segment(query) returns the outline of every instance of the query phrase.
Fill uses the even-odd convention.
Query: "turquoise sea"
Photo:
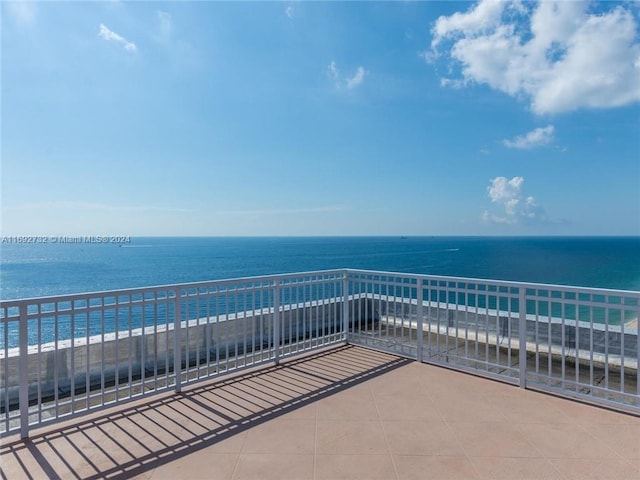
[[[258,238],[152,237],[134,237],[124,243],[90,243],[86,242],[31,244],[1,243],[0,248],[0,298],[4,300],[94,291],[282,273],[341,268],[351,268],[557,284],[632,290],[640,290],[640,237],[326,237],[262,237]]]

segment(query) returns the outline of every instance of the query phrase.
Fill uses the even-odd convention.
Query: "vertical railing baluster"
[[[42,338],[42,303],[39,303],[37,310],[38,315],[37,322],[37,340],[38,344],[37,349],[37,391],[38,413],[38,423],[42,423],[42,410],[43,412],[42,403],[42,374],[41,370],[42,346],[43,341]],[[5,353],[5,360],[7,357]]]
[[[27,304],[23,303],[19,307],[19,350],[20,354],[19,361],[19,397],[20,419],[20,435],[23,440],[29,436],[29,396],[28,373],[28,333]]]
[[[417,282],[417,293],[416,291],[417,303],[416,315],[417,345],[416,358],[418,362],[423,362],[423,279],[418,277]]]
[[[478,285],[474,283],[474,304],[475,302],[474,310],[475,310],[473,315],[475,326],[475,334],[474,357],[475,362],[474,364],[477,368],[479,357],[479,313],[478,315],[479,302]]]
[[[71,299],[70,306],[70,347],[68,350],[70,358],[69,361],[70,367],[70,371],[68,376],[70,381],[70,406],[71,414],[75,413],[75,401],[76,397],[75,380],[75,320],[76,313],[75,308],[76,301]]]
[[[4,427],[3,432],[8,432],[10,429],[10,414],[9,416],[10,409],[6,407],[9,405],[9,362],[5,360],[2,364],[3,366],[3,374],[2,381],[0,381],[0,385],[3,387],[0,393],[3,397],[5,408],[2,422]],[[9,326],[10,324],[8,319],[9,315],[10,307],[2,307],[2,311],[3,319],[5,319],[2,324],[3,328],[3,350],[4,358],[8,359],[9,341]]]
[[[146,294],[144,291],[141,295],[140,304],[141,302],[141,324],[140,343],[139,341],[140,347],[139,351],[140,357],[140,372],[141,394],[144,395],[146,388],[146,354],[147,350],[146,329]]]
[[[464,343],[465,347],[464,350],[465,360],[469,360],[469,346],[468,348],[469,340],[469,283],[465,283],[463,289],[462,295],[464,310]]]
[[[86,339],[85,343],[86,349],[85,357],[86,355],[85,370],[85,387],[86,409],[87,410],[91,409],[90,400],[90,392],[91,388],[90,383],[90,331],[91,303],[88,297],[86,308],[87,306],[86,321],[86,327],[85,335]]]
[[[211,313],[211,301],[212,303],[211,289],[207,288],[206,292],[207,296],[205,302],[206,300],[206,316],[207,314],[205,330],[206,338],[206,354],[207,376],[211,374],[211,350],[212,346],[211,342],[212,338]]]
[[[125,311],[127,315],[128,331],[128,346],[127,350],[128,376],[128,398],[132,398],[133,394],[133,357],[132,355],[134,346],[133,341],[133,298],[134,298],[133,294],[128,294],[127,299],[128,305]]]
[[[604,378],[604,387],[608,395],[609,383],[609,309],[608,305],[605,305],[605,360],[604,371],[605,369]],[[605,297],[605,303],[607,298]]]
[[[640,295],[638,295],[635,302],[636,308],[636,313],[635,317],[636,321],[636,386],[636,406],[640,409]]]
[[[508,338],[507,349],[507,366],[510,376],[513,369],[512,362],[512,306],[513,300],[510,287],[506,287],[506,294],[505,299],[507,303],[507,334]]]
[[[100,397],[100,405],[105,405],[105,393],[106,389],[105,382],[105,298],[103,295],[101,298],[100,321],[100,333],[101,339],[100,352],[100,373],[101,381],[100,388],[101,386]]]
[[[232,292],[230,295],[230,302],[229,300],[230,307],[233,313],[233,326],[234,360],[233,364],[236,369],[239,363],[239,352],[240,348],[239,335],[238,325],[239,321],[239,308],[238,304],[239,292],[239,286],[234,284]]]
[[[276,279],[274,287],[273,318],[273,333],[274,355],[274,361],[277,366],[280,360],[280,312],[279,314],[280,306],[280,279]]]
[[[115,360],[114,358],[115,366],[115,402],[118,403],[119,402],[120,382],[119,384],[120,376],[119,359],[120,355],[119,350],[120,338],[119,331],[120,333],[119,324],[119,314],[120,310],[119,305],[119,298],[117,293],[114,298],[114,313],[115,317],[114,321],[115,327]]]
[[[620,334],[620,390],[624,395],[625,391],[625,315],[624,304],[621,309]],[[577,354],[576,356],[576,365],[577,363]],[[624,302],[624,297],[621,301]]]
[[[432,298],[431,293],[432,291],[430,287],[433,284],[431,279],[426,282],[428,286],[427,291],[427,347],[428,357],[431,358],[432,344],[432,324],[431,326],[432,318]],[[424,345],[423,347],[423,356],[424,354]],[[436,309],[437,312],[437,306]],[[437,334],[436,337],[437,340]]]
[[[561,315],[561,383],[563,390],[566,385],[566,351],[565,349],[567,340],[566,337],[566,322],[565,324],[566,312],[564,302],[561,297],[561,303],[560,307],[561,311],[560,317]],[[553,310],[553,301],[551,307]]]
[[[527,326],[526,309],[526,289],[523,285],[519,287],[519,387],[524,389],[526,386],[527,360],[527,352],[526,348],[527,334],[526,330]]]
[[[182,372],[181,345],[180,332],[181,334],[181,291],[179,287],[175,289],[174,308],[174,356],[173,360],[174,366],[175,388],[175,392],[178,393],[181,391],[181,376]]]
[[[342,294],[343,300],[342,304],[343,308],[342,313],[342,318],[343,338],[345,342],[349,343],[349,278],[348,271],[344,270],[344,274],[342,290],[343,296]]]

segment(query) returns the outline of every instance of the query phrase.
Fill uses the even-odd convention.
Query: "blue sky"
[[[238,2],[127,2],[2,3],[1,113],[2,197],[2,235],[640,235],[640,4],[633,2],[483,2]]]

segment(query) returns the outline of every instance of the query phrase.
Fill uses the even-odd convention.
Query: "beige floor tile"
[[[445,394],[461,394],[473,392],[477,395],[489,395],[508,391],[504,387],[508,385],[502,383],[498,383],[484,377],[433,366],[425,365],[430,370],[423,378],[430,393],[436,394],[442,392]],[[439,388],[430,388],[435,384]]]
[[[445,422],[415,421],[385,421],[383,425],[389,448],[394,455],[418,455],[435,456],[439,455],[452,456],[464,456],[464,451],[449,425]]]
[[[3,478],[14,480],[45,478],[55,477],[58,471],[53,469],[49,470],[47,468],[48,464],[42,465],[36,458],[30,450],[26,448],[11,450],[2,449],[0,456],[0,468]]]
[[[420,395],[397,396],[381,395],[375,395],[375,402],[381,420],[406,420],[419,421],[423,420],[440,421],[444,419],[440,411],[425,393]]]
[[[317,406],[318,404],[314,402],[314,403],[304,405],[299,407],[295,407],[283,414],[281,418],[285,419],[294,420],[315,420],[317,415]]]
[[[365,386],[357,390],[348,390],[326,397],[319,401],[318,405],[317,416],[318,420],[378,420],[379,417],[377,408],[370,390]]]
[[[518,424],[517,428],[527,440],[531,442],[544,456],[550,459],[557,458],[602,458],[616,458],[616,454],[606,443],[590,435],[578,425],[560,423],[556,424],[551,423],[547,424]]]
[[[151,479],[155,472],[155,470],[148,470],[150,471],[146,471],[136,474],[134,473],[133,472],[129,478],[131,480],[147,480]]]
[[[176,420],[171,410],[164,409],[152,410],[145,411],[142,415],[149,428],[158,433],[164,444],[172,445],[177,444],[192,438],[195,433],[184,427],[180,422]]]
[[[447,394],[444,392],[439,392],[433,395],[433,403],[438,411],[446,421],[453,422],[492,422],[497,423],[505,421],[502,409],[480,396],[471,391],[466,391],[463,393]]]
[[[398,374],[395,372],[390,372],[389,374],[372,379],[367,383],[375,396],[389,396],[397,398],[416,396],[422,396],[426,394],[426,389],[424,383],[420,377],[412,377]]]
[[[51,477],[56,478],[81,478],[76,471],[77,467],[75,464],[76,459],[72,457],[70,462],[64,455],[72,455],[68,448],[52,448],[51,442],[38,442],[35,448],[20,452],[19,461],[5,466],[5,455],[2,456],[2,471],[6,474],[8,479],[19,478],[34,478],[31,472],[44,471],[47,475],[45,478]],[[28,466],[29,470],[24,469]]]
[[[403,376],[412,378],[421,377],[424,370],[422,365],[417,362],[411,361],[395,369],[387,374],[397,376]]]
[[[192,396],[186,397],[179,397],[177,401],[172,404],[172,410],[166,413],[169,420],[178,424],[184,429],[188,431],[190,435],[200,435],[218,427],[229,423],[229,419],[222,417],[216,409],[212,408],[210,409],[198,399]]]
[[[110,437],[116,437],[120,435],[123,430],[135,437],[139,441],[144,441],[145,447],[153,451],[181,443],[181,437],[175,433],[175,423],[167,421],[160,413],[149,410],[143,413],[139,413],[111,421],[107,419],[96,424],[92,431],[94,432],[99,431]]]
[[[238,454],[215,454],[205,451],[201,451],[196,453],[184,456],[174,461],[160,465],[154,470],[149,478],[152,480],[174,480],[184,478],[192,479],[229,480],[231,479],[238,460]]]
[[[546,401],[549,397],[538,393],[514,388],[513,391],[502,395],[492,395],[483,397],[482,401],[491,404],[504,418],[508,423],[562,423],[565,414]]]
[[[206,450],[212,453],[217,453],[221,454],[226,453],[240,453],[248,430],[235,432],[221,432],[220,434],[211,436],[206,439],[207,446]]]
[[[539,458],[543,455],[530,443],[524,437],[518,430],[516,426],[502,422],[478,422],[474,423],[450,423],[456,437],[462,446],[467,455],[471,457],[510,457]]]
[[[114,478],[124,478],[128,479],[133,478],[140,480],[148,480],[154,475],[156,466],[160,463],[154,459],[152,462],[136,465],[130,465],[125,468],[116,471],[110,475]],[[101,472],[101,475],[104,475],[104,472]]]
[[[548,402],[554,405],[562,415],[561,421],[568,423],[589,425],[598,424],[633,424],[640,425],[640,416],[627,415],[595,406],[589,405],[563,398],[551,397]]]
[[[67,473],[59,475],[64,478],[74,476],[78,478],[84,478],[98,474],[104,470],[110,470],[119,465],[112,459],[105,456],[103,452],[100,452],[86,448],[80,449],[74,444],[72,439],[62,438],[59,437],[47,443],[50,451],[55,452],[55,456],[52,461],[65,466],[61,470]],[[135,461],[135,458],[129,455],[125,456],[118,452],[117,458],[122,458],[123,463]],[[55,467],[56,472],[59,472],[61,466]],[[89,457],[94,456],[93,460]]]
[[[214,391],[208,392],[207,395],[200,399],[201,403],[211,412],[211,415],[218,415],[220,422],[225,424],[231,422],[241,420],[254,415],[262,409],[248,401],[238,398],[234,398],[234,393],[227,390],[217,389]],[[235,391],[236,395],[239,392]]]
[[[141,450],[148,452],[152,452],[170,445],[177,443],[178,439],[170,434],[170,430],[164,431],[158,428],[157,424],[150,425],[142,415],[137,415],[117,420],[116,422],[105,422],[96,428],[92,430],[91,438],[97,439],[97,429],[103,434],[115,439],[122,436],[125,431],[125,444],[128,444],[129,451],[136,454]]]
[[[631,463],[622,459],[578,459],[561,458],[550,460],[568,480],[638,480],[640,477],[640,470]]]
[[[122,439],[123,433],[119,431],[119,439],[108,436],[94,430],[90,436],[83,432],[72,432],[51,442],[52,448],[58,449],[65,452],[65,460],[76,469],[83,466],[88,470],[92,470],[94,474],[104,470],[110,469],[118,465],[136,460],[136,458],[148,455],[148,450],[141,450],[139,445],[134,445],[129,438]]]
[[[235,471],[233,475],[233,480],[300,480],[313,479],[314,461],[313,455],[260,454],[241,454]]]
[[[472,464],[466,456],[411,456],[395,455],[394,459],[398,474],[399,480],[475,480],[479,478]]]
[[[481,458],[471,457],[471,462],[474,466],[480,478],[484,479],[501,480],[565,480],[565,477],[549,460],[540,458],[510,458],[488,457]]]
[[[242,450],[242,453],[299,454],[313,454],[315,446],[315,433],[316,427],[315,420],[291,420],[278,418],[271,421],[258,425],[248,430]]]
[[[316,450],[316,454],[388,454],[388,450],[382,426],[379,421],[324,421],[318,420],[317,425]]]
[[[387,455],[316,455],[315,480],[392,480],[397,478],[391,456]]]
[[[249,394],[256,392],[260,392],[260,396],[273,405],[291,401],[321,387],[324,382],[313,382],[311,383],[296,372],[292,372],[289,376],[283,370],[268,376],[249,379],[243,382],[243,389]]]
[[[604,443],[618,454],[625,458],[640,460],[640,424],[606,424],[584,425],[581,427],[587,431],[590,435]]]

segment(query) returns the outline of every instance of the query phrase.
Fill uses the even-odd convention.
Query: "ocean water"
[[[230,278],[340,268],[350,268],[569,285],[630,290],[640,290],[640,237],[307,237],[213,238],[135,237],[128,243],[68,243],[26,244],[4,243],[0,246],[0,296],[3,300]]]

